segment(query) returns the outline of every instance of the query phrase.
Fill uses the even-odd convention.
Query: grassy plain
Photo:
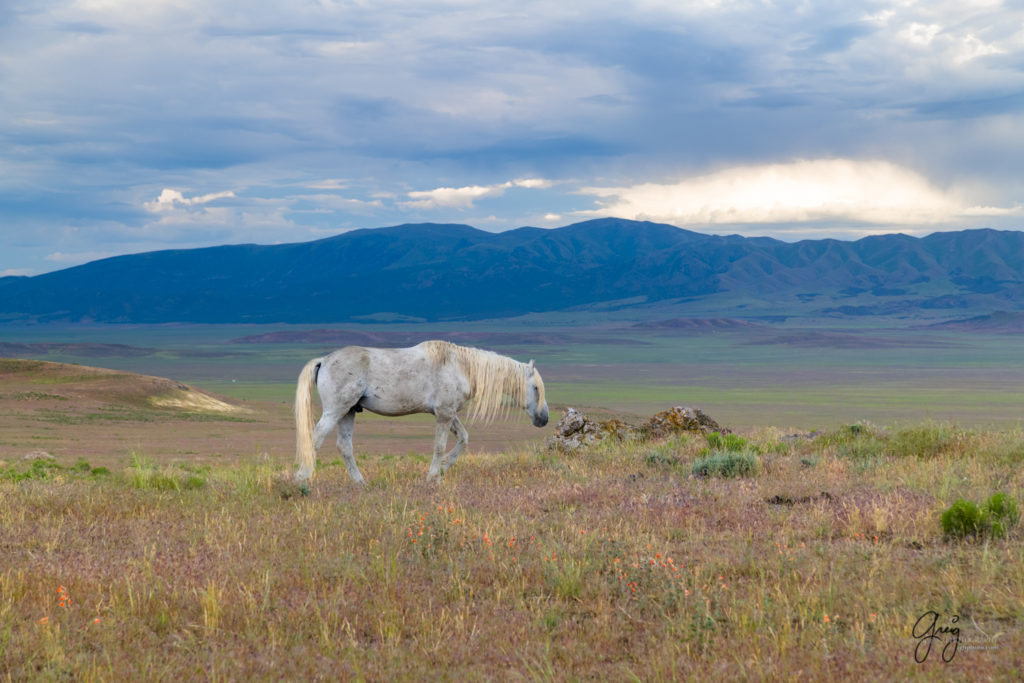
[[[71,368],[62,375],[4,370],[0,397],[0,680],[336,679],[700,679],[884,680],[931,679],[1020,680],[1024,674],[1024,546],[1018,526],[1004,538],[945,540],[939,516],[958,497],[979,502],[1002,490],[1022,503],[1024,349],[1012,338],[897,329],[771,328],[733,332],[652,331],[611,325],[546,328],[477,324],[481,345],[524,359],[534,357],[545,377],[555,419],[567,404],[629,419],[679,404],[696,406],[748,437],[757,468],[740,478],[694,477],[691,469],[709,443],[701,436],[607,444],[569,455],[543,449],[544,432],[519,422],[470,427],[470,449],[437,487],[424,483],[431,420],[359,417],[354,441],[367,488],[352,486],[328,443],[309,498],[280,483],[292,460],[290,404],[299,367],[332,347],[321,343],[241,343],[242,337],[298,328],[279,326],[1,327],[0,353],[108,367],[166,377],[217,392],[249,412],[219,416],[147,403],[108,377],[101,393],[90,370]],[[932,642],[914,636],[916,620],[931,611],[939,628],[960,628],[955,657],[947,630]],[[459,328],[396,326],[388,329],[443,338]],[[34,448],[52,452],[57,460],[22,461]],[[867,419],[883,427],[840,428]]]
[[[587,324],[540,327],[524,322],[375,326],[331,326],[332,330],[382,333],[420,339],[476,334],[482,341],[472,343],[523,359],[535,358],[544,376],[553,407],[580,406],[603,413],[645,417],[673,405],[697,405],[730,426],[752,429],[768,425],[809,431],[864,419],[887,424],[925,419],[948,420],[967,425],[1019,426],[1024,402],[1024,347],[1015,335],[983,335],[901,327],[842,327],[835,322],[813,326],[775,325],[737,331],[646,329],[619,322],[594,324],[592,315]],[[248,400],[290,403],[296,375],[304,362],[341,344],[326,343],[243,343],[238,340],[274,332],[313,330],[317,326],[208,326],[186,325],[140,326],[0,326],[0,357],[5,344],[27,344],[20,356],[96,365],[173,378],[217,393]]]
[[[424,483],[424,459],[377,455],[364,458],[365,489],[351,484],[342,466],[322,465],[306,498],[278,482],[283,466],[254,457],[232,464],[166,465],[137,452],[128,466],[107,472],[84,463],[60,465],[13,463],[0,468],[0,680],[487,680],[935,680],[1020,680],[1024,671],[1024,552],[1019,525],[1003,539],[945,540],[939,515],[957,497],[980,501],[997,491],[1024,491],[1024,433],[958,429],[950,425],[927,423],[897,430],[844,429],[813,439],[788,439],[769,428],[751,436],[747,449],[758,465],[747,477],[693,477],[690,470],[709,443],[700,435],[599,445],[570,455],[532,448],[497,454],[468,453],[437,486]]]

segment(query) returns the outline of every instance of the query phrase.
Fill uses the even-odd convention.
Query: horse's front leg
[[[457,439],[455,446],[445,455],[441,463],[441,472],[444,473],[454,464],[462,451],[468,443],[468,433],[457,416],[452,421],[450,429],[451,433],[455,435]]]
[[[438,416],[435,431],[435,439],[433,457],[428,471],[427,478],[428,482],[435,481],[439,479],[442,472],[442,459],[445,453],[448,432],[452,427],[454,416],[450,417],[446,417]]]

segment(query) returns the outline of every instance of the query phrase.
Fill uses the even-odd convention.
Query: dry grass
[[[823,439],[788,441],[770,429],[749,438],[762,466],[754,477],[694,479],[689,468],[707,444],[701,436],[660,443],[607,444],[574,456],[527,449],[499,455],[465,455],[439,486],[426,485],[423,458],[369,457],[360,462],[369,483],[363,490],[349,483],[344,467],[320,467],[310,497],[282,497],[281,466],[260,462],[183,470],[138,458],[108,476],[81,467],[41,470],[36,478],[0,479],[0,679],[151,680],[181,679],[541,679],[671,680],[676,679],[892,680],[936,678],[1010,680],[1024,676],[1024,556],[1020,528],[985,544],[944,542],[938,516],[957,497],[980,499],[999,489],[1021,499],[1024,433],[965,432],[938,424],[911,430],[839,433]],[[948,664],[939,652],[951,636],[944,633],[924,663],[915,662],[914,622],[929,609],[939,613],[938,627],[959,616],[960,649]]]

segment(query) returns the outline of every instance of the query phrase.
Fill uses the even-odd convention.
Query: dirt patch
[[[156,407],[176,409],[191,412],[207,412],[227,414],[239,414],[252,413],[250,409],[229,404],[208,394],[189,389],[190,390],[180,390],[172,394],[153,396],[149,398],[150,403]]]

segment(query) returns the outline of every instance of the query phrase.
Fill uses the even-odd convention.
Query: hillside
[[[989,334],[1019,334],[1024,333],[1024,312],[1014,311],[996,311],[989,314],[962,319],[958,319],[929,325],[929,329],[950,330]]]
[[[714,296],[719,317],[754,317],[783,308],[803,315],[853,317],[869,315],[913,316],[925,313],[1024,308],[1024,232],[977,230],[934,234],[923,238],[895,235],[875,236],[852,242],[813,239],[790,244],[766,238],[705,235],[659,224],[603,218],[551,230],[524,228],[494,234],[463,225],[419,224],[353,231],[318,241],[273,246],[241,245],[118,256],[38,276],[0,278],[0,321],[53,320],[143,323],[184,322],[214,323],[269,322],[316,323],[371,321],[484,319],[563,310],[617,301],[621,307],[666,303],[684,309]]]
[[[247,408],[230,404],[223,399],[171,379],[102,368],[45,361],[0,358],[0,384],[3,388],[0,402],[12,400],[20,412],[40,408],[52,414],[71,407],[77,411],[75,419],[81,420],[81,413],[90,410],[106,411],[110,415],[126,415],[132,412],[135,416],[150,417],[149,411],[170,411],[160,416],[169,419],[210,415],[218,416],[240,416],[250,412]]]

